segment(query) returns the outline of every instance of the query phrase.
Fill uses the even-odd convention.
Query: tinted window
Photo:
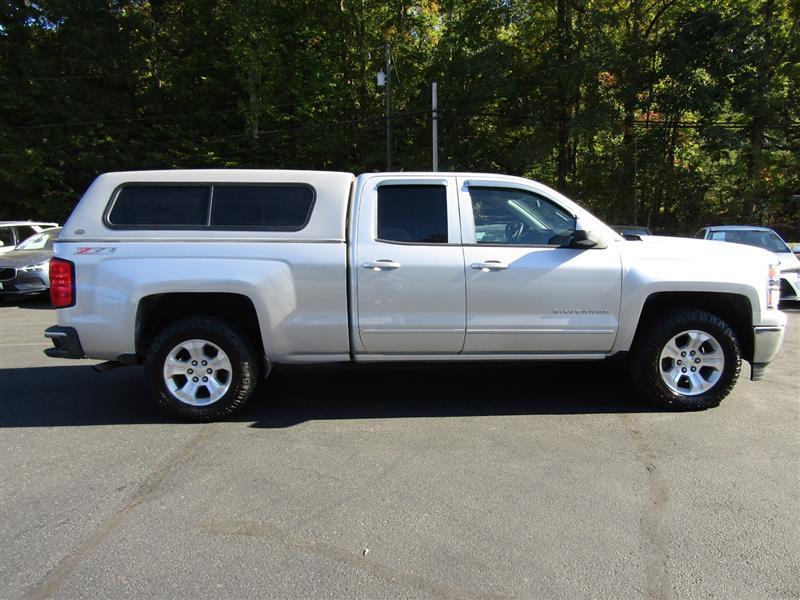
[[[616,231],[621,235],[632,235],[636,236],[649,235],[653,235],[648,228],[642,228],[633,227],[629,228],[617,228]]]
[[[40,231],[33,227],[29,226],[19,226],[17,228],[18,240],[24,240],[34,235]]]
[[[448,243],[446,187],[441,186],[409,185],[407,186],[382,186],[378,188],[378,239],[388,241],[419,243]]]
[[[774,252],[791,252],[778,235],[771,231],[759,230],[724,230],[713,232],[711,239],[735,243],[748,245],[761,248]]]
[[[213,195],[211,225],[221,227],[287,229],[301,229],[308,221],[314,201],[314,193],[311,187],[303,185],[253,185],[249,186],[225,185],[214,187]]]
[[[108,219],[112,225],[125,226],[174,226],[179,227],[207,225],[209,198],[209,185],[181,185],[171,186],[149,185],[124,186],[119,192]]]
[[[18,245],[17,249],[22,250],[36,250],[45,249],[49,250],[53,249],[54,243],[56,239],[61,231],[61,227],[57,229],[51,229],[41,233],[36,234],[28,238]]]
[[[491,188],[471,187],[470,191],[477,243],[535,245],[563,245],[569,243],[575,229],[575,219],[572,215],[543,197],[523,190],[507,188]]]
[[[13,230],[11,227],[0,227],[0,246],[14,246],[15,242]]]

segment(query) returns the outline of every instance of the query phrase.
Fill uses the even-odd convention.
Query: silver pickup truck
[[[355,176],[349,173],[263,170],[184,170],[110,173],[96,178],[65,225],[50,265],[51,294],[59,322],[44,333],[55,344],[45,352],[52,357],[105,359],[109,365],[143,363],[157,404],[192,420],[223,418],[243,404],[274,363],[417,361],[601,360],[614,356],[627,357],[634,383],[646,398],[669,407],[695,409],[715,406],[733,389],[743,358],[752,364],[752,379],[759,379],[782,343],[786,318],[778,309],[779,277],[771,255],[764,250],[720,242],[658,237],[627,241],[572,201],[544,185],[520,177],[464,173],[384,173]]]

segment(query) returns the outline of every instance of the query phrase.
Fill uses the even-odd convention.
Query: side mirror
[[[792,252],[795,254],[800,254],[800,244],[795,244],[792,248]]]
[[[569,247],[579,249],[602,249],[607,247],[607,243],[603,237],[596,232],[578,229],[574,233]]]

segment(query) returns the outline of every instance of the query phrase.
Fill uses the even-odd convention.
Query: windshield
[[[651,235],[651,232],[646,228],[626,227],[616,228],[617,233],[621,235]]]
[[[54,242],[61,230],[60,228],[56,229],[51,229],[34,235],[28,238],[19,244],[16,249],[19,250],[38,250],[45,249],[49,250],[53,249]]]
[[[765,249],[777,253],[790,252],[790,250],[779,236],[772,231],[766,230],[720,230],[722,231],[712,231],[710,239],[715,240],[748,245]]]

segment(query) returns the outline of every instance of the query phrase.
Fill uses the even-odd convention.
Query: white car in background
[[[695,234],[695,238],[749,245],[765,249],[773,253],[779,264],[781,280],[781,300],[800,300],[800,260],[777,233],[768,227],[723,225],[703,228]]]
[[[15,247],[28,238],[47,229],[58,227],[58,223],[52,222],[16,221],[0,221],[0,254],[12,251]]]

